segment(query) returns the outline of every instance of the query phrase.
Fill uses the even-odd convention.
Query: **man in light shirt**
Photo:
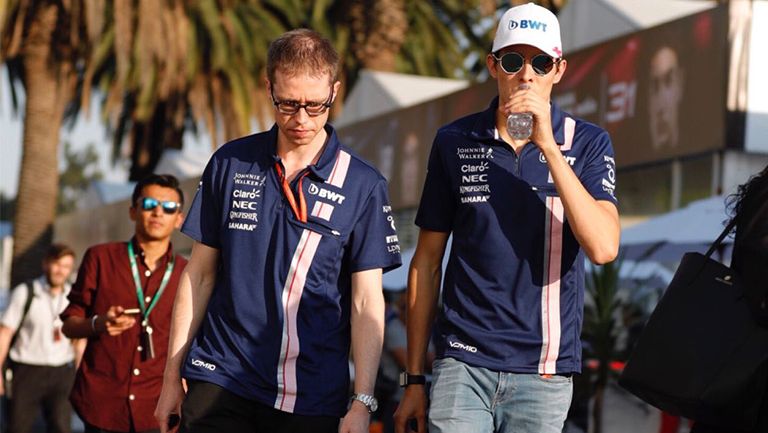
[[[80,341],[67,339],[60,330],[62,325],[59,315],[68,304],[67,295],[70,289],[68,279],[74,267],[75,252],[66,245],[54,244],[49,249],[43,261],[44,275],[16,287],[12,292],[8,306],[0,321],[0,364],[4,363],[7,356],[12,361],[8,377],[12,377],[13,395],[0,380],[0,393],[10,397],[8,433],[24,433],[31,432],[38,411],[42,407],[48,432],[70,432],[71,408],[68,397],[74,376],[76,352],[75,345],[80,346]]]

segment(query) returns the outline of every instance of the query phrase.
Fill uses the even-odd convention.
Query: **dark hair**
[[[144,188],[148,186],[155,185],[162,187],[174,189],[178,193],[180,202],[183,208],[184,200],[184,196],[182,191],[179,186],[179,181],[175,176],[168,174],[151,174],[138,182],[133,190],[131,206],[134,207],[142,193]]]
[[[275,82],[275,72],[279,69],[283,72],[294,76],[300,73],[307,73],[313,76],[329,75],[332,83],[337,80],[339,65],[339,56],[330,41],[315,31],[308,29],[297,29],[285,33],[270,43],[267,60],[267,76],[271,84]]]
[[[732,217],[735,219],[748,214],[753,214],[757,209],[752,208],[763,204],[763,200],[756,200],[760,195],[764,195],[768,196],[768,165],[761,172],[751,177],[746,183],[739,185],[737,192],[728,197],[728,208]]]
[[[48,248],[44,257],[44,261],[48,262],[57,260],[66,256],[72,256],[74,259],[76,256],[74,250],[67,245],[58,243],[54,243]]]

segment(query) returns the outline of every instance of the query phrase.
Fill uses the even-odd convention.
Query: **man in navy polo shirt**
[[[338,56],[330,42],[311,30],[289,31],[269,45],[266,85],[275,107],[276,122],[271,130],[229,142],[216,151],[206,168],[182,231],[196,241],[177,296],[162,395],[154,416],[164,425],[181,413],[181,432],[368,432],[369,415],[378,407],[372,395],[382,346],[384,313],[381,272],[400,266],[399,247],[388,200],[386,181],[374,168],[340,144],[333,128],[327,124],[328,110],[338,92]],[[348,359],[351,348],[355,371],[354,392],[350,400]],[[180,377],[185,377],[189,389],[180,408],[184,394]]]
[[[437,131],[428,165],[428,173],[416,222],[421,229],[416,252],[410,267],[408,295],[408,369],[400,378],[406,389],[396,416],[397,432],[404,433],[408,420],[415,418],[420,432],[426,431],[423,361],[437,304],[442,259],[449,234],[453,239],[442,292],[442,308],[437,317],[437,360],[434,364],[429,420],[429,432],[495,432],[560,433],[572,395],[571,374],[581,371],[580,335],[583,312],[584,254],[597,264],[614,260],[619,244],[619,223],[615,196],[615,166],[610,139],[604,130],[563,112],[549,100],[553,85],[560,81],[567,67],[562,55],[558,21],[550,11],[531,3],[508,10],[501,19],[487,63],[491,76],[497,80],[498,95],[487,110],[453,122]],[[530,137],[514,139],[505,126],[509,113],[530,113],[534,122]]]

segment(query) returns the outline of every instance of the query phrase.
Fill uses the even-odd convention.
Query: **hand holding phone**
[[[169,415],[168,420],[168,429],[170,430],[179,425],[180,421],[180,416],[177,414],[173,413]]]

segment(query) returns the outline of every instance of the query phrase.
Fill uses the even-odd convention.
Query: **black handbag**
[[[753,430],[757,424],[768,381],[768,329],[759,325],[748,307],[739,276],[730,268],[710,257],[734,226],[733,220],[704,255],[697,253],[686,253],[667,289],[649,319],[619,379],[620,385],[646,402],[669,413],[707,423],[722,423],[725,419],[734,430]]]

